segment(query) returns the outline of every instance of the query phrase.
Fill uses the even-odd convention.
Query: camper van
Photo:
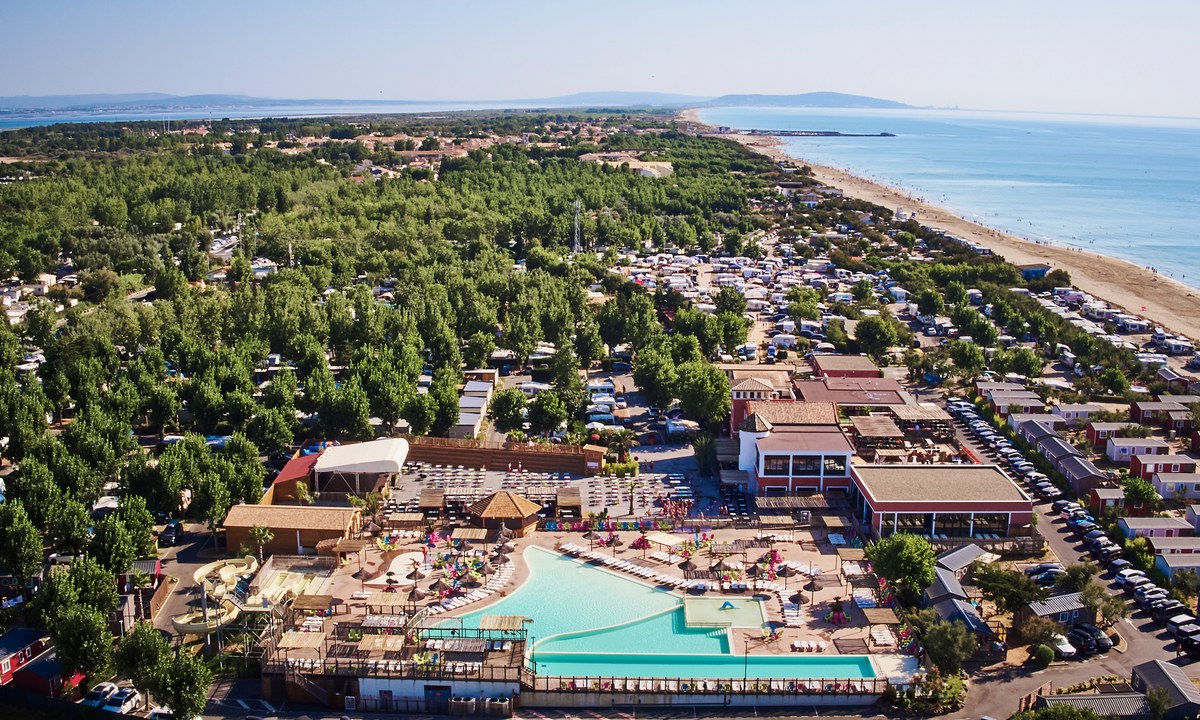
[[[780,334],[770,339],[770,344],[775,347],[791,348],[795,346],[797,340],[795,334]]]

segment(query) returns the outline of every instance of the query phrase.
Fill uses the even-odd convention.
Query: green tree
[[[1033,350],[1027,347],[1019,347],[1008,354],[1008,363],[1010,371],[1030,378],[1040,377],[1046,365],[1046,360]]]
[[[967,378],[973,378],[979,375],[986,366],[986,358],[981,347],[975,344],[954,340],[949,345],[950,358],[962,377]]]
[[[160,676],[158,696],[165,706],[169,706],[175,716],[181,718],[190,718],[198,716],[204,711],[212,678],[211,672],[206,664],[199,658],[182,651],[178,651],[164,663]]]
[[[170,656],[170,646],[162,634],[149,621],[139,621],[119,641],[115,655],[116,667],[119,673],[128,677],[135,688],[141,690],[148,706],[151,691],[157,693],[157,688],[160,681],[165,663]]]
[[[695,360],[678,366],[677,373],[677,393],[681,408],[686,415],[699,421],[709,423],[715,423],[725,419],[731,410],[731,396],[729,380],[726,374],[717,368],[702,360]]]
[[[71,563],[65,577],[74,589],[74,596],[80,604],[96,609],[106,614],[116,608],[120,599],[113,577],[113,573],[88,555]]]
[[[918,313],[923,316],[936,316],[945,312],[945,303],[943,297],[934,289],[927,288],[917,292],[915,300],[917,307]]]
[[[546,434],[556,431],[568,418],[567,410],[558,395],[552,392],[540,392],[528,406],[528,420],[531,432],[537,434]]]
[[[927,540],[917,535],[905,533],[897,533],[887,538],[868,544],[865,551],[867,558],[871,560],[877,573],[883,577],[913,593],[931,584],[935,578],[936,557],[933,549]]]
[[[967,289],[962,282],[955,280],[949,282],[945,288],[945,301],[951,305],[960,305],[966,302],[967,297],[966,293]]]
[[[1160,686],[1156,686],[1149,689],[1146,694],[1147,703],[1153,720],[1163,720],[1172,707],[1172,700],[1170,692],[1164,687]]]
[[[259,560],[260,564],[264,561],[264,547],[272,541],[275,536],[273,531],[270,527],[261,525],[254,525],[250,531],[250,539],[254,542],[258,549]]]
[[[1043,708],[1028,710],[1012,715],[1010,720],[1104,720],[1101,716],[1087,708],[1078,708],[1064,703],[1051,705]]]
[[[729,313],[741,316],[746,314],[747,308],[747,303],[744,295],[731,286],[722,286],[713,298],[713,302],[716,308],[716,313],[719,315],[723,313]]]
[[[1125,501],[1127,506],[1139,506],[1151,508],[1157,508],[1163,503],[1152,483],[1135,476],[1126,476],[1122,481]]]
[[[633,380],[652,406],[664,410],[670,406],[675,396],[677,381],[677,372],[674,362],[668,353],[646,348],[636,354],[633,370]]]
[[[42,567],[43,559],[43,538],[41,533],[33,523],[19,500],[12,500],[0,504],[0,526],[5,530],[0,536],[0,561],[15,577],[25,580],[35,575]]]
[[[1055,586],[1062,593],[1081,592],[1099,572],[1099,568],[1094,564],[1085,560],[1084,562],[1068,564],[1065,568],[1065,572],[1056,579]]]
[[[962,663],[974,656],[978,648],[978,641],[964,623],[957,621],[937,621],[922,634],[921,641],[930,660],[942,674],[955,675],[961,670]]]
[[[885,318],[878,316],[871,316],[859,321],[855,329],[855,337],[860,349],[875,358],[879,358],[891,347],[897,343],[898,336],[893,324]]]
[[[1119,367],[1109,367],[1100,373],[1096,378],[1100,385],[1113,394],[1123,395],[1129,391],[1131,386],[1129,380]]]
[[[497,431],[501,433],[506,433],[521,429],[524,422],[524,414],[527,404],[526,396],[521,390],[514,388],[508,388],[497,392],[493,396],[488,409],[488,416]]]
[[[88,546],[88,552],[99,564],[113,573],[123,573],[129,570],[138,554],[138,549],[135,538],[116,514],[110,514],[95,524],[93,537]]]
[[[974,572],[974,581],[985,598],[991,601],[1001,613],[1009,613],[1025,606],[1030,602],[1044,600],[1048,592],[1021,571],[1008,570],[992,565],[979,565]]]
[[[92,522],[87,509],[81,502],[71,499],[63,499],[51,512],[48,522],[48,538],[53,548],[59,552],[72,555],[81,554],[87,547],[90,540],[90,527]]]
[[[1054,636],[1064,633],[1064,628],[1060,623],[1034,615],[1030,615],[1018,626],[1018,630],[1027,643],[1033,646],[1044,645],[1053,645]]]
[[[93,608],[81,605],[66,607],[50,626],[50,631],[56,647],[58,660],[64,671],[78,671],[94,677],[108,677],[113,666],[113,649],[112,636],[103,613]]]
[[[154,518],[148,509],[144,498],[134,495],[127,495],[122,498],[116,515],[129,533],[133,542],[136,557],[153,557],[156,553],[156,541],[154,535]]]
[[[466,341],[463,356],[464,362],[468,368],[478,368],[485,367],[489,358],[496,348],[495,334],[480,331],[472,334]]]

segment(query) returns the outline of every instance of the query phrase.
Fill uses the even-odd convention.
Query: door
[[[425,685],[425,712],[432,714],[449,714],[451,691],[451,686],[437,686]]]

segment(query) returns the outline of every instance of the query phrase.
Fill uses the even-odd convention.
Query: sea
[[[698,112],[703,123],[745,130],[830,131],[854,134],[892,133],[893,137],[786,136],[780,138],[792,157],[838,168],[886,184],[980,224],[1040,242],[1076,247],[1134,262],[1200,288],[1200,119],[1069,115],[913,109],[710,108]]]

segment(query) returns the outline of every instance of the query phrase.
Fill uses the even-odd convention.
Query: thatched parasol
[[[497,553],[491,557],[490,561],[498,565],[506,564],[511,562],[511,559],[506,555],[499,553]]]
[[[759,565],[755,564],[750,564],[746,569],[746,574],[751,577],[757,577],[762,571]]]
[[[418,568],[414,568],[409,574],[405,576],[408,580],[417,581],[425,579],[428,576]]]
[[[694,571],[698,569],[698,566],[694,563],[692,559],[689,558],[678,564],[679,568],[685,571]]]
[[[486,562],[479,568],[478,572],[483,575],[494,575],[497,571],[495,567],[489,562]]]
[[[515,536],[512,530],[506,526],[501,526],[499,533],[499,537],[503,539],[511,539]]]
[[[593,530],[589,530],[582,536],[586,539],[591,540],[597,540],[601,537]]]
[[[613,535],[611,539],[610,544],[613,546],[623,546],[624,542],[617,536]]]
[[[727,565],[724,558],[720,558],[714,563],[710,566],[710,570],[718,572],[732,569]]]
[[[411,602],[419,602],[428,598],[428,593],[422,590],[418,587],[414,585],[408,595],[408,600]]]
[[[374,521],[370,521],[367,525],[363,527],[363,532],[370,534],[374,534],[380,532],[381,528]]]
[[[429,586],[430,591],[437,593],[445,591],[451,590],[452,586],[446,582],[445,578],[439,578]]]

